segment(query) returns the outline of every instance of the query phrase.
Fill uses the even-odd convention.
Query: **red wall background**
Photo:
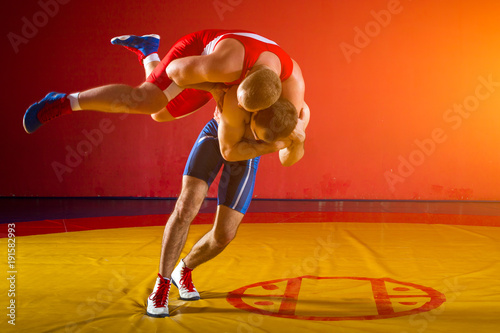
[[[4,4],[2,24],[2,72],[3,102],[1,128],[0,196],[106,196],[173,197],[178,196],[183,168],[193,142],[213,111],[213,103],[194,115],[172,123],[155,123],[148,116],[132,115],[125,117],[94,112],[81,113],[56,120],[32,135],[24,134],[22,118],[27,107],[50,91],[73,92],[109,83],[141,84],[144,74],[134,55],[108,42],[115,35],[157,33],[161,35],[160,56],[164,55],[175,40],[187,33],[206,28],[240,28],[254,31],[278,42],[301,66],[306,82],[306,99],[312,112],[303,161],[289,168],[280,167],[276,154],[265,156],[261,162],[255,193],[258,198],[336,199],[496,200],[500,199],[500,15],[500,2],[493,0],[416,0],[314,1],[232,0],[135,1],[73,0],[26,0]],[[83,157],[68,159],[69,151],[86,151]],[[93,144],[84,133],[96,134]]]

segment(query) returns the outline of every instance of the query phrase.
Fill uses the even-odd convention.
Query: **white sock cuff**
[[[78,98],[80,93],[79,92],[77,93],[73,93],[68,95],[68,98],[70,102],[71,108],[73,111],[77,111],[82,110],[79,103]]]
[[[156,61],[160,62],[161,60],[158,55],[157,53],[153,53],[147,56],[143,59],[143,65],[147,65],[149,63]]]
[[[183,89],[178,86],[175,82],[173,82],[163,91],[168,100],[170,101],[173,99],[183,91]]]

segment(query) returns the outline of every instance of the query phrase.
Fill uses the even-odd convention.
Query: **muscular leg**
[[[193,269],[201,264],[206,262],[220,254],[224,249],[234,238],[238,228],[244,216],[245,215],[224,205],[219,205],[217,211],[214,227],[197,242],[189,253],[183,260],[187,267]]]
[[[175,207],[165,227],[162,244],[159,269],[159,273],[165,277],[170,277],[173,270],[183,248],[188,234],[190,224],[198,212],[205,197],[208,190],[208,185],[205,181],[189,176],[184,176],[183,181],[182,190]]]
[[[151,114],[152,119],[158,122],[163,122],[172,121],[176,119],[170,114],[166,108],[167,107],[163,107],[161,110],[155,113]],[[148,77],[155,68],[161,62],[151,62],[147,64],[144,66],[146,77]]]
[[[137,87],[132,87],[127,85],[117,84],[109,85],[91,89],[80,93],[78,99],[80,106],[83,110],[92,110],[111,113],[124,113],[151,114],[155,113],[162,109],[168,102],[167,98],[161,90],[153,84],[145,81],[143,84]]]
[[[172,117],[166,108],[167,107],[163,107],[162,109],[155,113],[151,114],[152,119],[158,122],[165,122],[175,120],[173,116]],[[145,74],[146,78],[149,77],[149,76],[160,62],[158,61],[153,61],[144,65]]]

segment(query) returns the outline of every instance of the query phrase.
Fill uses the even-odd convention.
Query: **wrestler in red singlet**
[[[277,55],[281,62],[281,73],[280,77],[281,81],[285,81],[292,74],[293,66],[292,59],[274,42],[264,37],[250,32],[238,30],[220,30],[213,29],[199,31],[185,36],[178,40],[147,79],[146,81],[154,84],[160,88],[166,94],[169,101],[166,107],[170,114],[177,119],[188,115],[194,112],[208,102],[213,97],[210,93],[206,91],[191,89],[180,90],[167,75],[166,70],[169,63],[175,59],[189,56],[200,55],[207,55],[213,52],[218,42],[224,39],[229,38],[235,39],[241,42],[245,49],[245,54],[240,79],[226,84],[231,85],[239,84],[245,77],[247,71],[251,69],[262,52],[268,51]]]

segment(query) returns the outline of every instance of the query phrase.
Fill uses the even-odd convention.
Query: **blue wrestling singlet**
[[[224,166],[219,184],[218,193],[218,205],[224,205],[230,208],[245,214],[251,202],[260,156],[246,161],[230,162],[224,160],[221,153],[218,138],[218,124],[213,118],[204,127],[196,141],[191,151],[183,174],[203,180],[210,186],[223,164]]]

